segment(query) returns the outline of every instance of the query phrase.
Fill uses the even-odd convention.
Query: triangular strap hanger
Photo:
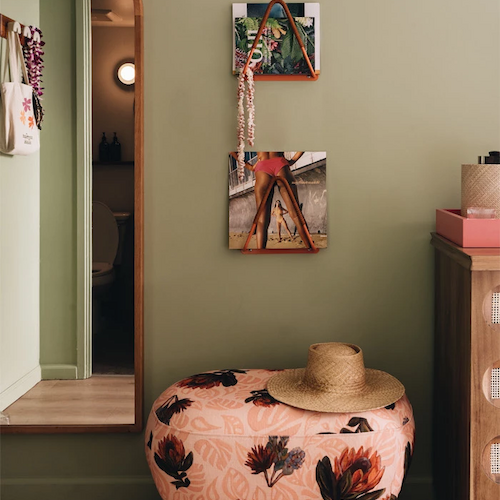
[[[275,254],[279,253],[283,254],[296,253],[318,253],[319,249],[315,245],[309,232],[306,221],[296,200],[293,192],[287,180],[279,176],[275,176],[270,183],[267,189],[258,209],[251,228],[244,246],[241,252],[245,254]],[[300,223],[307,240],[302,242],[306,245],[306,248],[289,249],[285,248],[281,249],[248,249],[252,237],[255,232],[257,225],[259,219],[266,206],[266,203],[271,193],[274,188],[275,184],[281,184],[287,191],[292,203]]]
[[[245,65],[242,71],[245,74],[251,62],[251,60],[259,42],[273,6],[278,2],[284,9],[294,34],[301,49],[310,72],[310,76],[308,75],[254,75],[254,80],[265,80],[269,81],[284,80],[292,81],[303,80],[314,81],[318,79],[318,75],[315,71],[313,67],[295,22],[285,1],[283,0],[271,0],[264,14],[253,44],[250,51]]]

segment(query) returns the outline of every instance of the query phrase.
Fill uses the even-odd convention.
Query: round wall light
[[[135,64],[128,62],[121,65],[118,69],[117,75],[120,82],[126,85],[133,85],[135,82]]]

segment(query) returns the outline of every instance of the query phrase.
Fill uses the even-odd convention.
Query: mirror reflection
[[[92,193],[92,262],[92,325],[84,341],[92,347],[84,370],[69,370],[62,378],[60,372],[51,374],[43,370],[39,378],[5,407],[0,407],[0,425],[25,426],[75,425],[98,426],[134,424],[136,413],[134,362],[136,358],[134,336],[134,283],[135,183],[134,160],[137,146],[142,148],[142,144],[135,144],[134,126],[136,93],[135,86],[134,0],[92,0],[91,22],[92,26]],[[124,84],[116,71],[125,65],[126,69],[134,68],[134,79],[129,74]],[[45,71],[50,71],[48,64]]]

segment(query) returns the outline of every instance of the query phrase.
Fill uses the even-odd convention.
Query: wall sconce
[[[126,86],[132,86],[135,82],[135,67],[134,63],[128,62],[120,65],[117,71],[117,75],[118,79],[122,84]]]

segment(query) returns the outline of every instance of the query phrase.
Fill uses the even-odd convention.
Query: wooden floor
[[[23,396],[3,411],[9,418],[9,425],[72,425],[121,424],[134,424],[134,376],[118,375],[120,376],[94,376],[85,380],[49,380],[40,382]]]

